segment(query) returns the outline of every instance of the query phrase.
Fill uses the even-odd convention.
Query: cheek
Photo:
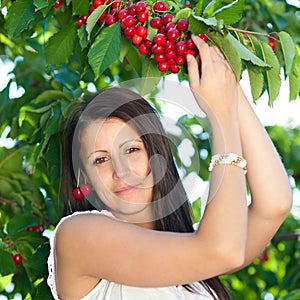
[[[140,156],[133,159],[129,161],[129,167],[132,172],[138,175],[142,176],[146,176],[149,174],[150,168],[150,164],[147,156],[145,155],[140,155]]]

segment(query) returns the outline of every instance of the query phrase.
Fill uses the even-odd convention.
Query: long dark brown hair
[[[80,132],[92,122],[100,119],[113,118],[118,118],[130,124],[138,133],[141,137],[147,150],[149,158],[158,155],[164,159],[165,166],[159,171],[160,164],[155,164],[155,168],[151,167],[155,184],[153,188],[153,202],[158,204],[153,206],[154,226],[156,230],[178,232],[194,232],[191,207],[186,193],[179,176],[170,147],[169,140],[156,111],[147,101],[131,90],[126,88],[113,87],[104,90],[89,99],[78,104],[64,125],[61,138],[62,154],[61,183],[65,207],[65,214],[69,214],[75,211],[83,211],[96,209],[87,198],[80,201],[74,199],[71,192],[78,182],[77,168],[85,168],[81,165],[79,160],[74,160],[74,154],[78,153],[80,149]],[[218,277],[200,281],[200,282],[211,295],[216,299],[228,300],[230,298],[224,286]],[[197,293],[197,287],[193,284],[184,285],[186,289]],[[99,198],[98,199],[97,209],[107,209]],[[163,170],[164,176],[159,176]],[[94,198],[99,196],[93,195]]]

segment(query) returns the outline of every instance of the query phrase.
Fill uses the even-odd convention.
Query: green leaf
[[[0,156],[1,160],[0,161],[0,170],[7,170],[11,172],[20,172],[22,169],[23,171],[22,164],[24,152],[24,148],[19,148],[17,149],[13,149],[5,150],[5,155],[4,157]]]
[[[46,101],[58,100],[64,98],[65,98],[65,96],[63,92],[58,90],[46,90],[37,97],[34,101],[34,103],[38,103],[36,104]]]
[[[35,225],[36,219],[35,217],[31,216],[24,216],[20,215],[22,216],[15,216],[9,220],[8,224],[7,225],[7,231],[9,235],[12,235],[22,230],[24,230],[29,226]]]
[[[267,89],[269,97],[269,104],[271,107],[273,103],[276,99],[279,93],[281,85],[280,70],[280,66],[278,60],[271,47],[267,44],[263,42],[261,44],[262,48],[262,52],[264,59],[264,60],[267,64],[271,65],[271,69],[270,70],[266,70],[266,81]]]
[[[128,51],[130,46],[131,46],[131,44],[122,34],[121,36],[121,42],[120,51],[119,60],[122,62]]]
[[[296,300],[300,299],[300,289],[296,289],[294,290],[289,293],[285,295],[280,297],[278,300]]]
[[[15,272],[15,264],[11,257],[10,253],[6,252],[7,251],[0,250],[0,274],[3,276],[5,276]]]
[[[206,17],[211,16],[213,13],[215,11],[221,6],[222,2],[222,0],[212,0],[212,2],[211,0],[205,8],[204,8],[203,12],[203,16]]]
[[[88,53],[88,59],[91,66],[96,77],[97,78],[114,62],[119,59],[120,51],[120,26],[119,21],[110,26],[105,28],[101,32],[97,37],[95,41],[92,45]]]
[[[9,10],[7,18],[5,25],[5,27],[8,33],[8,35],[14,38],[19,37],[24,30],[27,29],[28,25],[34,18],[34,8],[33,1],[31,0],[20,0],[22,1],[17,1],[13,2]]]
[[[265,67],[270,68],[270,65],[266,64],[265,62],[255,55],[250,51],[248,49],[229,33],[228,35],[227,35],[230,41],[233,45],[237,51],[241,59],[248,61],[249,61],[255,65],[262,67]]]
[[[52,112],[50,117],[47,123],[44,133],[47,135],[51,135],[57,133],[59,129],[59,121],[61,113],[60,105],[56,105],[52,108]]]
[[[289,34],[283,31],[282,31],[278,33],[280,34],[279,35],[281,46],[283,53],[285,65],[285,73],[286,75],[290,75],[292,73],[293,69],[293,63],[296,53],[296,49],[293,40]]]
[[[86,30],[88,34],[88,40],[90,40],[90,36],[94,27],[97,23],[98,20],[102,13],[106,10],[107,6],[108,5],[101,5],[96,8],[89,17],[87,21],[86,28]]]
[[[76,24],[72,24],[68,27],[67,27],[53,35],[49,40],[45,49],[46,61],[48,65],[59,65],[67,63],[74,50],[77,35],[76,34]]]
[[[229,63],[238,80],[239,80],[241,76],[242,68],[241,59],[238,52],[235,47],[232,43],[228,36],[224,36],[221,34],[217,32],[206,32],[206,34],[211,41],[220,49]]]
[[[300,89],[300,57],[298,54],[295,58],[295,63],[293,72],[289,77],[289,90],[290,88],[289,95],[289,99],[292,100],[296,99],[299,93]]]
[[[25,200],[21,194],[20,193],[12,192],[11,194],[10,192],[9,199],[16,203],[22,207],[25,205]]]
[[[141,96],[143,96],[153,91],[154,90],[161,79],[161,72],[157,69],[157,64],[154,60],[150,60],[146,58],[143,60],[142,71],[142,77],[140,83],[137,88],[137,89]]]
[[[262,94],[264,86],[264,78],[261,69],[256,67],[252,64],[248,62],[245,62],[248,73],[251,89],[252,96],[254,100],[257,100]]]
[[[194,35],[198,35],[198,34],[206,32],[208,30],[208,26],[202,22],[198,20],[195,19],[193,15],[192,15],[188,18],[189,22],[189,29]]]
[[[72,9],[73,15],[86,15],[89,11],[89,9],[90,5],[88,0],[73,0],[72,3]]]
[[[39,247],[37,249],[32,256],[27,266],[30,268],[33,274],[33,279],[34,281],[44,276],[47,272],[47,259],[50,250],[49,243],[44,243],[46,244],[43,244]]]
[[[208,26],[217,27],[217,25],[218,23],[216,18],[214,17],[205,18],[200,16],[195,16],[197,15],[193,14],[192,15],[195,19],[200,21],[207,25]]]
[[[245,0],[236,0],[231,3],[222,7],[214,12],[212,15],[218,19],[222,19],[225,25],[229,25],[233,24],[237,22],[241,19],[245,4]]]
[[[36,8],[38,10],[42,9],[48,6],[48,1],[46,0],[35,0],[33,1]]]
[[[0,274],[0,292],[2,292],[8,285],[9,284],[12,282],[12,278],[14,274],[11,271],[11,274],[5,276],[1,276]],[[1,275],[1,270],[0,273]]]
[[[85,49],[88,45],[89,43],[88,39],[88,35],[85,29],[85,25],[83,26],[82,26],[77,30],[77,34],[79,39],[79,42],[81,49]]]
[[[126,56],[130,64],[134,69],[137,73],[139,77],[142,77],[142,64],[141,57],[138,52],[136,48],[132,45],[129,45],[129,48],[127,53]]]
[[[189,17],[192,13],[192,12],[191,8],[182,8],[184,9],[180,9],[173,18],[173,22],[175,23],[181,18],[183,18],[188,19]]]
[[[200,1],[196,4],[195,9],[195,15],[197,16],[201,16],[203,14],[204,6],[204,0],[198,0]]]

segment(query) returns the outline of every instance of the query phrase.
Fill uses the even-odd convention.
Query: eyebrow
[[[119,145],[119,148],[123,147],[126,144],[133,141],[141,143],[143,143],[142,139],[139,137],[137,138],[135,138],[126,140]],[[89,154],[87,158],[89,159],[91,155],[99,152],[109,153],[107,152],[109,151],[105,150],[98,149],[94,151]]]

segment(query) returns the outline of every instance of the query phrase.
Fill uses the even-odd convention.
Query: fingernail
[[[189,54],[186,56],[187,62],[190,62],[192,60],[192,56],[193,55]]]

